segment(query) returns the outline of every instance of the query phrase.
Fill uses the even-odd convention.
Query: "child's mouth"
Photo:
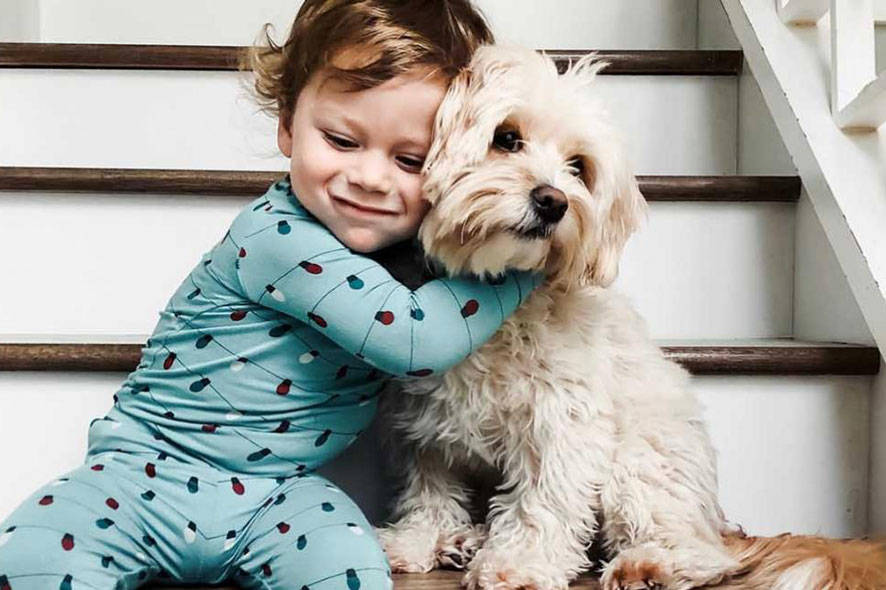
[[[352,211],[356,211],[364,214],[383,215],[397,215],[394,212],[367,207],[333,196],[332,199],[337,203],[347,209]]]

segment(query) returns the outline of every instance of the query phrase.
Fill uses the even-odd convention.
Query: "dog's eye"
[[[583,177],[585,171],[585,167],[584,160],[581,156],[577,156],[570,159],[567,163],[571,173],[575,176],[579,177]]]
[[[512,129],[500,128],[495,131],[493,142],[493,146],[500,150],[513,153],[518,152],[522,149],[522,139],[518,131]]]

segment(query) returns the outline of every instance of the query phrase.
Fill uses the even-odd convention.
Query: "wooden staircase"
[[[105,203],[127,194],[165,201],[200,197],[193,207],[231,201],[239,206],[263,191],[282,172],[261,170],[68,167],[37,165],[7,165],[0,168],[0,215],[4,207],[4,195],[15,195],[19,200],[39,197],[59,206],[71,199],[91,195]],[[777,337],[698,338],[676,341],[659,340],[667,356],[698,375],[729,377],[754,377],[798,375],[863,377],[878,374],[881,354],[870,345],[805,341]],[[126,70],[229,71],[236,69],[238,47],[208,46],[0,43],[0,68],[48,70],[77,69]],[[0,372],[85,373],[130,372],[138,362],[141,339],[127,336],[112,339],[106,334],[4,334],[0,323]],[[795,207],[801,195],[800,180],[794,175],[771,176],[707,175],[656,175],[638,175],[642,192],[653,204],[690,203],[713,206],[731,203],[778,204]],[[736,77],[742,73],[742,56],[740,51],[647,50],[639,51],[598,51],[612,65],[602,73],[609,75],[708,77]],[[399,590],[440,590],[457,588],[461,573],[440,571],[427,575],[395,575],[395,587]],[[585,51],[549,51],[562,66]],[[582,578],[573,587],[588,590],[599,588],[591,578]],[[0,454],[0,466],[6,470],[5,458]],[[0,515],[9,508],[0,504]]]

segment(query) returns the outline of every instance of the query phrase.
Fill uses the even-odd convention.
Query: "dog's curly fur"
[[[608,116],[594,97],[594,77],[603,64],[586,57],[559,76],[552,61],[529,50],[492,46],[479,49],[470,67],[454,81],[438,113],[434,140],[426,166],[426,192],[433,205],[418,234],[425,251],[451,273],[499,273],[507,269],[536,269],[547,277],[490,341],[440,378],[407,381],[391,408],[398,433],[408,446],[407,478],[392,525],[379,531],[394,570],[420,573],[441,565],[467,568],[465,582],[469,588],[560,590],[590,565],[586,549],[596,534],[612,557],[601,577],[604,590],[660,588],[675,590],[718,584],[731,588],[884,588],[855,582],[859,570],[876,583],[886,580],[883,546],[863,545],[867,553],[848,570],[842,557],[793,542],[800,538],[750,540],[727,523],[718,503],[715,456],[685,369],[667,360],[649,338],[644,323],[625,298],[611,288],[625,241],[641,222],[647,209]],[[467,474],[492,469],[501,475],[485,526],[472,524]],[[561,219],[542,216],[530,195],[535,187],[551,187],[568,205]],[[844,551],[858,556],[860,549],[846,545]],[[789,575],[804,583],[791,586]]]

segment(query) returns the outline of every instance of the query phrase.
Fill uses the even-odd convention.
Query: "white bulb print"
[[[365,532],[363,528],[353,523],[347,523],[347,526],[350,531],[356,535],[360,536],[364,535]]]
[[[12,530],[8,530],[0,534],[0,546],[2,546],[6,544],[12,536],[13,532]]]
[[[242,359],[238,358],[230,364],[230,369],[235,372],[241,371],[246,365],[246,364]]]
[[[318,355],[317,351],[312,350],[303,354],[299,358],[299,362],[302,364],[306,364],[310,363],[315,360]]]
[[[227,551],[231,549],[234,545],[236,541],[236,536],[232,536],[227,538],[226,539],[223,546],[223,551]]]
[[[189,544],[193,543],[196,539],[196,524],[192,522],[189,522],[187,527],[183,530],[185,540]]]
[[[236,420],[243,416],[242,412],[236,411],[232,411],[226,414],[226,419],[230,421]]]

